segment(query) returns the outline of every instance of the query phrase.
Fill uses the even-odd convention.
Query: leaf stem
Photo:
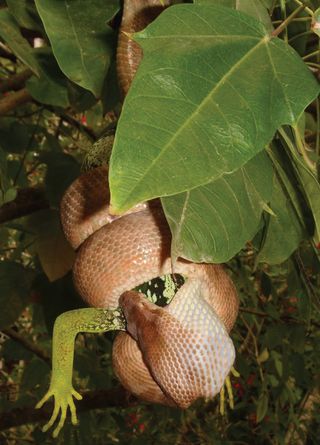
[[[316,112],[317,122],[316,141],[316,153],[319,157],[320,155],[320,102],[318,97],[316,100]]]
[[[312,18],[307,16],[303,17],[298,17],[293,19],[292,22],[302,22],[311,21]],[[273,26],[274,25],[283,23],[283,20],[274,20],[276,21],[272,21]],[[310,34],[314,33],[310,31]]]
[[[305,162],[312,172],[314,173],[316,172],[316,168],[314,164],[309,158],[306,152],[306,150],[303,142],[299,133],[299,132],[296,127],[292,127],[294,132],[295,137],[296,147],[295,146],[290,139],[283,128],[282,127],[278,129],[279,133],[285,141],[288,146],[292,150],[296,151],[297,148],[298,153],[302,156]]]
[[[302,156],[305,162],[311,170],[312,171],[315,173],[316,173],[316,167],[314,163],[314,162],[311,161],[307,154],[304,142],[302,139],[300,134],[297,128],[295,127],[293,127],[293,129],[295,136],[297,146],[298,150]]]
[[[271,36],[274,37],[278,36],[283,30],[287,28],[288,24],[292,21],[297,14],[306,8],[306,6],[304,5],[300,5],[297,9],[292,12],[279,26],[271,33]]]
[[[306,62],[306,65],[310,67],[316,68],[318,71],[320,67],[320,64],[312,62]]]
[[[313,16],[314,13],[313,10],[303,3],[303,1],[299,0],[294,0],[295,2],[296,3],[301,6],[304,6],[305,10],[309,15]]]
[[[306,60],[313,57],[314,56],[319,54],[320,53],[320,49],[318,49],[302,57],[303,60]]]

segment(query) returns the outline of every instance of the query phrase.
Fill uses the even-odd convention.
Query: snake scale
[[[186,282],[178,291],[171,303],[163,309],[154,305],[141,294],[131,289],[158,276],[172,273],[170,253],[171,233],[158,200],[141,204],[119,218],[109,213],[109,192],[107,180],[108,167],[101,167],[83,174],[72,184],[65,194],[61,204],[61,218],[64,231],[68,240],[77,252],[73,272],[75,285],[82,297],[90,306],[104,308],[121,306],[127,320],[127,332],[118,333],[113,348],[113,366],[116,374],[124,387],[137,396],[147,401],[186,408],[199,397],[211,398],[220,391],[233,363],[235,354],[233,344],[228,334],[234,325],[238,311],[238,297],[234,286],[222,265],[198,264],[179,259],[174,263],[174,272],[186,276]],[[130,33],[142,29],[167,5],[156,0],[126,0],[124,4],[117,59],[120,86],[126,95],[141,58],[141,50],[130,38]]]

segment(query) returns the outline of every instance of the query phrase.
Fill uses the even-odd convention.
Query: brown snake
[[[170,254],[171,233],[158,201],[139,205],[121,217],[114,217],[109,212],[109,191],[107,181],[107,167],[101,167],[83,175],[74,182],[67,191],[61,203],[61,220],[66,237],[77,252],[76,260],[73,269],[75,285],[86,302],[93,307],[117,307],[120,303],[126,317],[128,333],[124,332],[119,333],[113,346],[113,367],[123,386],[144,400],[186,408],[198,397],[210,398],[219,392],[234,361],[234,348],[228,334],[236,320],[238,309],[238,299],[235,287],[221,265],[198,264],[178,259],[173,271],[188,278],[167,308],[160,308],[147,301],[141,294],[129,290],[160,275],[172,273]],[[152,18],[159,13],[159,0],[129,0],[124,2],[124,8],[118,53],[119,78],[122,89],[126,93],[136,70],[141,56],[139,47],[122,31],[130,33],[144,28],[150,20],[148,13],[151,4]]]

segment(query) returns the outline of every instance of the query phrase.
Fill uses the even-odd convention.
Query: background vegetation
[[[320,206],[319,192],[320,118],[317,81],[320,67],[318,0],[198,0],[195,5],[171,7],[137,37],[146,55],[120,115],[121,103],[115,71],[115,54],[121,14],[119,0],[0,1],[0,8],[0,251],[0,349],[0,444],[40,443],[213,444],[304,444],[320,443],[319,392],[320,342],[319,248]],[[241,301],[240,316],[232,334],[237,350],[236,366],[242,377],[232,380],[236,407],[222,418],[219,414],[219,401],[199,402],[186,411],[139,403],[118,387],[110,365],[112,335],[78,337],[75,364],[75,387],[87,394],[78,405],[80,421],[78,429],[67,424],[56,441],[39,429],[51,411],[50,405],[37,412],[33,407],[49,386],[51,337],[53,322],[59,313],[83,305],[72,285],[70,270],[74,255],[62,236],[59,219],[59,202],[64,191],[82,169],[108,161],[116,132],[111,164],[110,181],[114,208],[120,211],[144,199],[160,196],[173,233],[173,253],[198,261],[226,262],[238,289]],[[224,43],[211,37],[223,33]],[[163,81],[169,73],[174,82]]]

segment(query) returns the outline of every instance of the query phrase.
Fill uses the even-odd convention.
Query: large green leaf
[[[119,1],[115,0],[94,0],[89,2],[85,0],[62,0],[58,1],[44,0],[36,0],[36,5],[51,43],[54,54],[62,71],[74,82],[87,89],[97,96],[101,94],[103,83],[111,60],[114,37],[113,30],[107,24],[119,7]]]
[[[271,37],[261,22],[230,8],[188,4],[170,7],[145,30],[136,35],[136,39],[143,49],[144,58],[126,100],[120,120],[111,161],[110,180],[113,210],[120,213],[141,201],[159,196],[168,196],[209,183],[223,175],[237,170],[258,153],[268,143],[279,126],[286,123],[293,124],[306,106],[317,94],[319,90],[317,83],[296,53],[280,39]]]
[[[13,16],[9,13],[8,9],[2,9],[0,12],[0,35],[12,50],[17,57],[31,69],[34,73],[39,75],[39,70],[38,63],[36,59],[32,48],[27,41],[27,40],[22,37],[19,27]]]
[[[265,25],[267,29],[271,30],[273,28],[272,25],[271,19],[268,12],[267,7],[270,7],[270,0],[267,5],[263,0],[254,0],[256,1],[248,0],[194,0],[193,3],[207,5],[220,5],[233,8],[243,12],[258,19]]]
[[[255,234],[260,221],[262,212],[271,197],[273,169],[266,153],[262,152],[256,156],[236,172],[229,175],[225,175],[213,182],[184,193],[162,199],[163,207],[173,235],[172,248],[172,253],[174,257],[180,256],[197,262],[225,262],[235,255]]]

